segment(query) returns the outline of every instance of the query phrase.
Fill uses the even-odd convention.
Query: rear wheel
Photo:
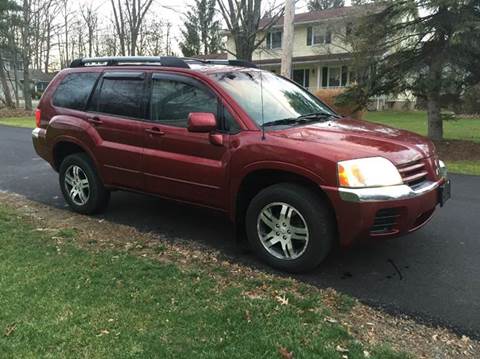
[[[317,193],[304,186],[293,184],[285,183],[271,186],[261,191],[251,202],[247,212],[246,223],[248,239],[258,256],[273,267],[290,272],[303,272],[315,268],[327,256],[334,242],[335,234],[332,216],[328,207]]]
[[[106,189],[101,181],[91,160],[85,153],[76,153],[66,157],[61,163],[59,171],[59,177],[60,185],[64,198],[72,209],[77,212],[84,214],[92,214],[100,212],[105,209],[108,204],[110,197],[110,192]]]

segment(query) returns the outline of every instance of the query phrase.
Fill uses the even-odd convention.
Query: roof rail
[[[234,59],[230,60],[216,59],[210,59],[188,58],[182,58],[184,61],[189,62],[197,62],[205,64],[222,65],[235,66],[242,67],[257,68],[256,64],[252,62],[244,60],[238,60]]]
[[[156,64],[167,67],[190,68],[188,63],[194,63],[218,65],[222,65],[257,68],[256,64],[248,61],[240,60],[199,59],[197,58],[182,58],[171,56],[162,56],[158,57],[154,56],[116,56],[112,57],[79,58],[75,60],[69,65],[72,68],[84,67],[88,65],[95,65],[114,66],[122,64]]]
[[[171,56],[163,56],[159,57],[151,56],[117,56],[115,57],[108,57],[86,58],[82,58],[74,60],[70,65],[71,68],[78,67],[83,67],[87,65],[98,65],[115,66],[121,64],[156,64],[167,67],[190,68],[186,62],[179,58]]]

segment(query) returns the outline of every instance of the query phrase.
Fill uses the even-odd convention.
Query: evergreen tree
[[[346,4],[344,0],[309,0],[307,6],[309,10],[309,11],[313,11],[326,10],[326,9],[342,7]]]
[[[369,98],[376,95],[410,92],[426,102],[428,111],[428,136],[434,140],[443,140],[443,124],[440,107],[448,105],[447,100],[457,98],[462,89],[480,79],[480,42],[477,37],[480,32],[480,0],[390,0],[384,2],[381,10],[364,17],[349,37],[353,50],[357,75],[357,84],[348,91],[341,100],[366,104]]]
[[[185,14],[184,30],[183,28],[182,31],[183,40],[180,44],[181,49],[184,56],[193,56],[201,54],[207,54],[219,52],[220,44],[220,22],[215,19],[215,12],[216,0],[195,0],[194,6]]]

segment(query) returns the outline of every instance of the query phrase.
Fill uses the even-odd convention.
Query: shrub
[[[467,88],[463,96],[462,112],[466,114],[480,114],[480,84]]]
[[[338,101],[340,96],[346,91],[343,89],[319,89],[315,94],[318,98],[334,109],[337,112],[345,116],[350,116],[357,119],[362,119],[363,111],[357,109],[361,106],[350,101],[347,102],[343,101]]]

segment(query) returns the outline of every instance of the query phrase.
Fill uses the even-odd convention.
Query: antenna
[[[262,140],[265,140],[265,131],[264,112],[264,106],[263,87],[263,73],[261,69],[260,72],[260,78],[261,96],[261,110],[262,128]]]
[[[262,125],[261,127],[262,135],[261,139],[264,140],[266,139],[265,135],[265,131],[264,112],[264,102],[263,83],[263,70],[260,69],[260,78],[261,98],[261,117]],[[262,50],[260,50],[259,55],[259,59],[261,63],[261,56]]]

